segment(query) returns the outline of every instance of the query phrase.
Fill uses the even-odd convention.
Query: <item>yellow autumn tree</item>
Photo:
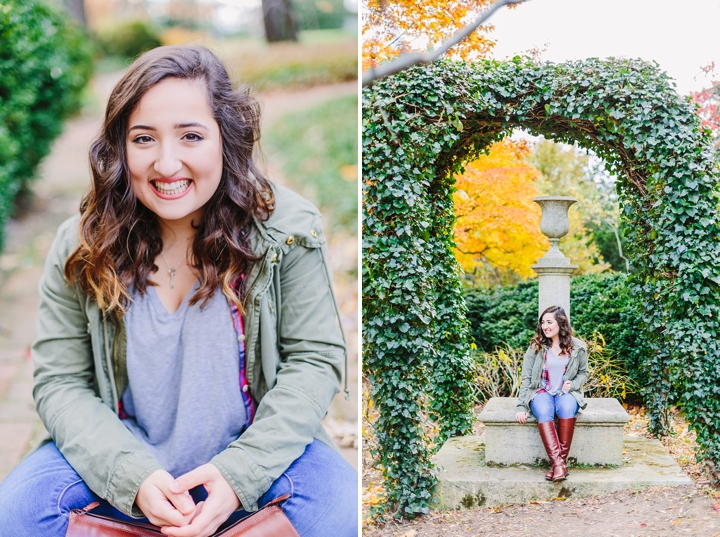
[[[473,273],[475,283],[513,283],[512,274],[524,279],[534,275],[531,266],[549,247],[549,243],[539,229],[541,214],[540,207],[531,200],[539,194],[535,181],[539,178],[539,172],[527,162],[530,150],[525,142],[506,139],[494,144],[487,155],[483,155],[465,166],[465,172],[456,178],[456,190],[454,197],[456,220],[454,235],[456,243],[456,256],[466,273]]]
[[[364,70],[406,51],[420,51],[435,47],[479,16],[483,10],[492,4],[491,0],[368,0],[363,5],[363,45],[362,49]],[[487,55],[495,43],[487,37],[487,33],[492,30],[492,26],[482,26],[453,48],[452,54],[465,60]]]

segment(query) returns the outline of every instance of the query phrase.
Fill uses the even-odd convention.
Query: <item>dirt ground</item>
[[[570,537],[637,537],[641,536],[670,537],[686,535],[696,537],[720,537],[720,490],[710,485],[712,476],[707,475],[703,465],[695,461],[695,436],[688,428],[684,418],[675,410],[671,415],[672,435],[661,439],[671,455],[693,480],[693,485],[655,488],[629,492],[625,491],[595,498],[547,501],[473,510],[451,511],[436,511],[414,520],[395,521],[390,515],[385,523],[373,521],[370,515],[370,506],[379,502],[383,494],[382,479],[365,444],[372,445],[372,433],[367,408],[363,408],[363,537],[471,537],[480,536],[507,537],[551,532],[555,535]],[[630,436],[646,436],[647,418],[643,407],[629,407],[630,421],[623,432]],[[481,434],[484,426],[476,424],[474,434]]]
[[[509,536],[532,535],[551,530],[552,534],[570,537],[637,537],[642,536],[665,537],[686,535],[696,537],[720,537],[720,503],[695,485],[678,487],[657,488],[637,493],[620,492],[598,498],[543,502],[471,511],[437,512],[416,521],[367,526],[363,530],[363,537],[431,537]]]

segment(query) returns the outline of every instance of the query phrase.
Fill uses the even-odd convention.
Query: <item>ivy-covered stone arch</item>
[[[448,61],[412,68],[363,91],[363,364],[372,384],[372,400],[380,412],[374,428],[386,486],[386,505],[404,515],[426,511],[434,482],[431,453],[449,437],[469,432],[472,419],[466,312],[452,249],[453,178],[466,162],[518,127],[554,140],[578,144],[600,155],[617,178],[622,217],[630,231],[628,253],[638,272],[630,279],[644,306],[643,325],[648,329],[653,353],[646,367],[651,382],[645,394],[655,432],[664,430],[667,405],[680,403],[698,436],[699,456],[720,463],[720,224],[718,220],[718,172],[707,132],[702,129],[690,102],[678,95],[671,80],[656,65],[637,60],[591,60],[559,64],[536,64],[517,58],[508,62],[483,61],[472,64]],[[427,432],[427,416],[439,424],[439,432]]]

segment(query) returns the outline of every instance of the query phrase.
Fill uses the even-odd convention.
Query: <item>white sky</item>
[[[657,61],[661,68],[676,80],[678,92],[682,94],[708,86],[710,80],[701,73],[701,67],[715,61],[716,79],[720,78],[720,0],[687,0],[683,2],[659,0],[529,0],[512,10],[503,7],[487,21],[496,27],[490,35],[498,41],[493,54],[499,59],[528,51],[535,47],[547,49],[540,59],[557,62],[595,57],[626,57]]]

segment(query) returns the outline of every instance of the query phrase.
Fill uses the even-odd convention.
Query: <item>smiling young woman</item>
[[[529,408],[537,419],[541,439],[552,465],[545,478],[556,482],[565,479],[568,475],[566,464],[573,437],[576,414],[580,408],[585,408],[582,388],[588,375],[587,347],[585,343],[572,336],[572,328],[564,309],[558,306],[551,306],[542,312],[538,321],[536,333],[524,357],[522,368],[522,379],[516,411],[516,422],[526,424]],[[555,420],[556,415],[559,421],[556,427]]]
[[[110,95],[102,131],[90,149],[93,187],[81,204],[80,214],[62,224],[49,255],[41,285],[38,337],[33,346],[36,407],[52,439],[19,465],[0,485],[0,535],[64,537],[70,511],[100,501],[99,512],[119,519],[145,518],[171,537],[202,537],[287,493],[292,496],[281,506],[300,536],[357,536],[357,474],[338,453],[320,423],[339,388],[345,347],[330,281],[319,214],[309,202],[264,178],[252,156],[259,134],[259,106],[246,90],[233,88],[221,62],[205,47],[160,47],[137,59]]]

